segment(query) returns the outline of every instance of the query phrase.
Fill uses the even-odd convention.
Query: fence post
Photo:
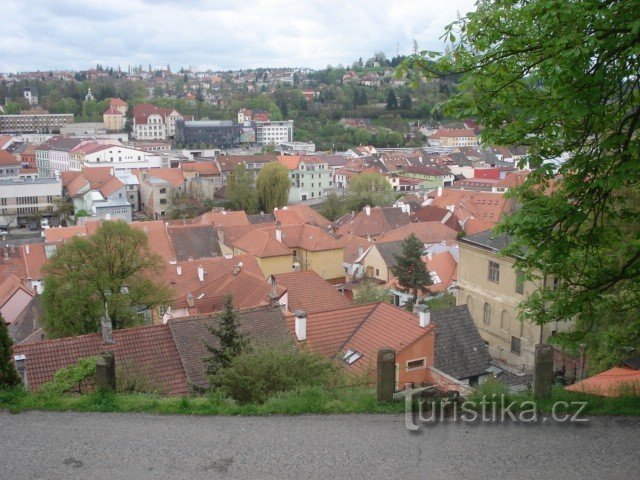
[[[378,403],[386,403],[392,401],[395,390],[395,350],[388,348],[382,348],[378,350],[377,361],[377,399]]]
[[[533,393],[535,398],[550,398],[554,377],[553,367],[554,363],[554,351],[552,346],[544,344],[536,345],[534,361],[534,374]]]
[[[100,354],[96,365],[96,386],[98,390],[115,391],[116,387],[115,357],[113,352],[109,351],[105,351]]]

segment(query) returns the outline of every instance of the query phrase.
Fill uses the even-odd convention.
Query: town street
[[[349,478],[367,480],[382,478],[466,479],[471,478],[511,479],[637,479],[640,463],[637,448],[640,418],[594,418],[586,426],[562,425],[545,422],[535,425],[444,424],[424,426],[416,433],[407,432],[403,416],[394,415],[369,415],[234,417],[161,416],[142,414],[105,414],[33,412],[14,414],[0,411],[0,477],[6,479],[66,479],[70,478],[105,479],[196,479],[200,478],[239,479]]]

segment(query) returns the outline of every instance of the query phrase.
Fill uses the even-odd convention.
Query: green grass
[[[490,381],[480,386],[479,391],[469,397],[469,400],[479,402],[483,396],[489,403],[493,397],[499,406],[500,396],[504,394],[505,404],[516,402],[513,411],[518,411],[518,406],[526,402],[535,402],[539,413],[552,413],[553,406],[559,402],[565,402],[569,405],[562,406],[562,412],[575,413],[581,408],[582,402],[586,402],[586,406],[581,410],[580,415],[593,415],[597,416],[606,415],[633,416],[640,416],[640,395],[624,395],[617,397],[606,397],[577,392],[567,391],[561,386],[553,386],[551,397],[547,399],[535,398],[530,391],[516,394],[509,394],[505,386],[496,381]]]
[[[29,393],[20,389],[5,391],[0,390],[0,409],[5,409],[15,413],[30,410],[95,412],[140,412],[156,414],[221,415],[264,415],[281,414],[286,415],[313,414],[372,413],[400,413],[404,411],[404,401],[381,405],[377,404],[374,389],[362,387],[341,388],[330,391],[321,387],[309,387],[272,397],[262,404],[239,405],[225,398],[215,396],[169,397],[147,394],[96,393],[81,395],[65,395],[41,393]]]
[[[442,296],[425,301],[427,305],[431,311],[436,311],[441,310],[452,307],[456,305],[456,297],[450,293],[446,292]]]

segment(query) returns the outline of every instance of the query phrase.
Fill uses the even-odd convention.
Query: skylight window
[[[206,293],[202,293],[196,298],[199,300],[203,298],[204,298],[205,294]]]
[[[350,349],[344,354],[343,358],[345,362],[349,365],[353,364],[355,362],[362,357],[362,354],[356,351]]]

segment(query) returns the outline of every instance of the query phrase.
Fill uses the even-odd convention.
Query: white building
[[[275,145],[293,141],[293,120],[287,120],[285,121],[279,121],[255,122],[256,138],[256,143],[263,145],[267,145],[272,143]]]
[[[15,227],[28,225],[30,217],[39,212],[45,216],[50,215],[54,207],[53,201],[62,196],[62,186],[61,181],[53,178],[37,178],[33,179],[6,179],[0,180],[0,225]]]
[[[128,170],[134,168],[153,168],[162,166],[162,161],[159,155],[119,145],[106,145],[98,143],[90,142],[81,145],[71,151],[72,171],[79,171],[84,167],[99,167],[110,166],[117,170]]]

